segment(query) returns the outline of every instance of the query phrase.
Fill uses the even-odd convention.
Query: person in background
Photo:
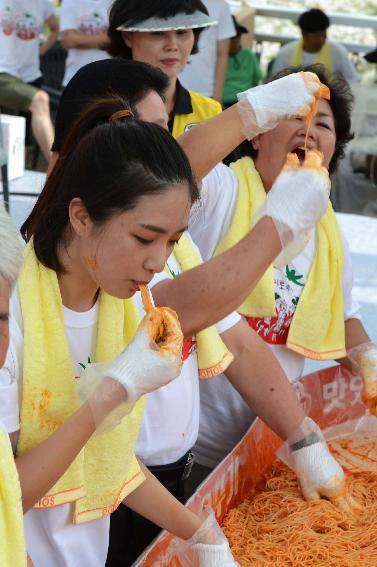
[[[16,2],[8,0],[0,0],[0,107],[3,112],[7,110],[13,112],[30,111],[32,132],[45,158],[48,163],[51,155],[51,146],[54,134],[50,114],[48,93],[40,89],[41,75],[39,59],[55,42],[58,36],[59,26],[53,7],[48,0],[20,0]],[[41,29],[44,23],[49,30],[49,34],[45,42],[40,47],[39,36]]]
[[[249,49],[242,48],[241,43],[241,35],[248,33],[248,30],[237,22],[236,18],[233,15],[233,20],[236,31],[236,36],[231,38],[229,46],[229,56],[225,81],[222,98],[223,106],[227,107],[237,102],[237,94],[250,88],[258,85],[262,78],[262,74],[257,56]]]
[[[202,0],[206,7],[211,18],[217,21],[217,25],[204,31],[200,38],[198,46],[198,52],[190,57],[189,63],[181,73],[179,77],[185,87],[191,89],[216,100],[221,101],[227,66],[230,38],[234,37],[236,31],[232,19],[229,6],[225,0]]]
[[[65,72],[62,85],[66,86],[69,81],[78,70],[84,65],[91,62],[110,57],[104,49],[107,40],[108,13],[112,0],[63,0],[61,5],[60,14],[61,42],[62,46],[69,51],[66,61]]]
[[[169,85],[165,94],[167,111],[169,115],[169,130],[175,138],[196,124],[219,114],[222,109],[220,104],[212,99],[183,87],[177,77],[187,63],[190,53],[197,53],[199,37],[204,28],[214,26],[215,20],[208,16],[208,12],[201,0],[166,0],[162,3],[158,0],[151,0],[147,3],[141,3],[137,0],[115,0],[110,12],[108,34],[110,41],[108,51],[112,56],[144,62],[157,67],[169,77]]]
[[[55,137],[52,147],[52,156],[49,166],[49,174],[53,168],[65,139],[70,129],[86,104],[94,98],[99,98],[111,94],[118,94],[127,100],[135,117],[147,121],[154,122],[167,129],[168,116],[165,107],[165,93],[169,84],[169,78],[156,67],[143,63],[117,58],[93,62],[83,66],[68,83],[61,97],[57,112],[55,127]]]
[[[314,8],[301,14],[297,22],[302,34],[302,38],[294,41],[282,46],[276,58],[271,67],[271,76],[289,66],[294,66],[301,65],[305,66],[318,63],[323,65],[328,73],[338,76],[349,82],[355,81],[359,81],[359,76],[353,64],[349,58],[347,50],[340,44],[327,39],[327,30],[330,25],[330,21],[328,17],[322,10]]]

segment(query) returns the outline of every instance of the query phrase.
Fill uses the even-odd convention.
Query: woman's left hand
[[[174,547],[174,552],[179,558],[180,563],[184,567],[239,567],[239,565],[235,560],[229,546],[229,544],[211,509],[206,510],[207,517],[200,527],[188,541],[176,543]]]

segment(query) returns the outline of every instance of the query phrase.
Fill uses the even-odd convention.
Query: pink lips
[[[176,59],[165,59],[160,62],[164,65],[171,66],[175,64],[180,60]]]

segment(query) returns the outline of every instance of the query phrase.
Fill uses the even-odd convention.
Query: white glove
[[[326,210],[329,202],[330,182],[328,172],[322,165],[322,154],[316,150],[309,150],[302,166],[295,154],[288,154],[287,162],[268,193],[265,202],[256,214],[255,222],[263,216],[271,217],[279,234],[283,249],[276,259],[274,265],[279,268],[285,265],[302,251],[310,239],[311,232]]]
[[[212,510],[208,509],[206,512],[208,516],[200,527],[188,541],[175,543],[173,547],[173,553],[177,556],[182,567],[239,567],[239,565],[234,559],[227,540]]]
[[[202,544],[198,543],[193,546],[193,550],[197,557],[199,567],[237,567],[239,564],[235,562],[227,541],[219,544]]]
[[[321,84],[317,76],[310,72],[300,72],[291,74],[266,84],[258,86],[238,94],[239,101],[237,105],[244,125],[244,133],[246,138],[250,140],[257,135],[273,128],[281,121],[296,116],[306,116],[320,97],[330,98],[328,88]]]
[[[345,510],[355,506],[354,502],[348,491],[343,470],[329,451],[320,429],[314,421],[306,417],[294,435],[283,444],[277,452],[277,456],[296,473],[305,499],[309,501],[319,500],[321,496],[327,497],[336,505]]]
[[[98,388],[105,378],[114,380],[122,386],[126,393],[126,400],[120,400],[121,405],[114,412],[112,426],[117,425],[122,417],[130,412],[137,401],[142,395],[155,390],[167,384],[180,374],[182,362],[182,349],[183,335],[175,312],[168,308],[152,308],[143,318],[133,339],[117,358],[109,363],[89,364],[82,374],[78,382],[80,399],[92,401],[96,406],[95,413],[101,415],[100,406],[101,401],[105,402],[104,388]],[[111,380],[105,381],[111,384]],[[106,431],[109,425],[107,421]]]
[[[377,345],[371,342],[364,343],[347,351],[347,356],[354,365],[354,369],[355,373],[359,373],[363,379],[364,385],[363,401],[373,415],[377,416]]]

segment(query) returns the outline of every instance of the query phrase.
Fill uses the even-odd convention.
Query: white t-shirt
[[[229,38],[234,37],[236,33],[229,6],[225,0],[202,0],[208,11],[211,18],[217,21],[217,25],[209,27],[203,30],[199,39],[199,52],[191,56],[186,66],[179,76],[179,78],[185,88],[201,93],[203,95],[211,97],[213,95],[215,83],[215,75],[217,56],[217,42]]]
[[[39,78],[41,74],[39,63],[39,34],[46,19],[54,14],[54,9],[49,0],[0,0],[0,73],[7,73],[15,76],[25,82],[31,82]]]
[[[108,12],[113,0],[63,0],[60,12],[60,27],[61,31],[73,29],[88,35],[94,35],[102,32],[106,32],[108,25]],[[82,66],[95,61],[106,59],[110,57],[104,50],[98,49],[80,49],[72,48],[68,50],[65,68],[65,74],[63,80],[63,85],[66,86],[69,81]]]
[[[24,519],[27,550],[36,567],[52,566],[57,567],[103,567],[106,561],[109,533],[109,517],[77,525],[72,523],[72,504],[68,504],[45,510],[32,509],[25,514]],[[12,296],[10,314],[10,346],[4,367],[0,371],[0,390],[3,394],[1,400],[0,418],[9,432],[19,430],[19,413],[18,402],[14,390],[17,386],[21,397],[23,368],[23,327],[22,316],[17,289]],[[96,304],[91,310],[81,313],[74,312],[64,307],[65,330],[77,378],[81,374],[83,367],[93,355],[96,339],[98,309]],[[5,398],[8,391],[8,401],[3,405]]]
[[[349,82],[361,80],[352,62],[346,49],[341,44],[328,40],[327,41],[331,46],[332,54],[333,72]],[[271,75],[291,65],[291,60],[298,41],[293,41],[281,47],[281,48],[272,66]],[[304,51],[303,54],[303,66],[310,65],[314,62],[315,54],[313,53],[308,53]]]
[[[147,400],[144,417],[135,452],[146,465],[161,465],[173,463],[180,459],[186,452],[192,448],[197,439],[199,427],[199,381],[195,339],[185,339],[184,362],[180,376],[169,384],[147,395]],[[237,313],[233,313],[217,324],[217,329],[221,334],[239,322],[240,318]],[[181,272],[180,267],[173,253],[169,258],[167,263],[172,274],[177,275]],[[160,281],[170,277],[165,273],[155,275],[150,285],[151,288]],[[140,305],[141,315],[145,314]]]
[[[233,447],[246,431],[255,417],[235,389],[230,385],[224,375],[208,383],[200,383],[201,408],[199,437],[195,449],[198,462],[207,466],[215,466]],[[291,320],[300,295],[308,276],[315,252],[315,238],[314,234],[302,253],[281,270],[274,269],[277,317],[255,319],[249,323],[268,344],[291,382],[295,381],[302,375],[305,359],[300,355],[286,348],[285,344]],[[234,213],[238,191],[238,182],[235,173],[225,165],[219,164],[203,181],[200,202],[193,208],[190,220],[190,232],[201,252],[204,260],[211,259],[216,248],[228,231]],[[352,299],[353,276],[348,245],[343,238],[344,249],[343,292],[345,320],[360,317],[358,303]]]

